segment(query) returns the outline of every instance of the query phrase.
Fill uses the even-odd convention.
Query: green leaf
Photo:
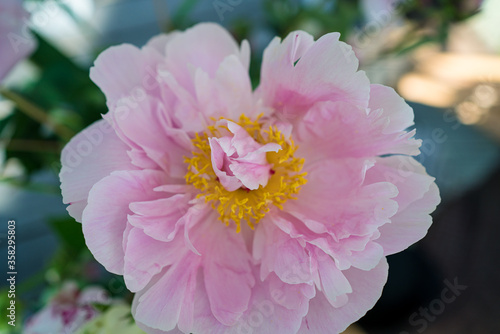
[[[62,218],[54,218],[48,221],[50,225],[58,236],[64,247],[78,255],[83,249],[86,249],[85,240],[83,235],[82,230],[81,224],[77,223],[73,218],[67,217]]]
[[[187,28],[190,24],[189,19],[189,15],[196,6],[198,4],[199,0],[186,0],[181,2],[181,4],[179,8],[173,16],[172,19],[173,28],[178,29],[183,29]]]

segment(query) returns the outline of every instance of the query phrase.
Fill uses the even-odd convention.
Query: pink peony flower
[[[104,290],[98,287],[88,287],[81,292],[73,282],[67,282],[52,300],[42,309],[30,318],[28,320],[25,326],[23,333],[28,334],[44,334],[51,333],[55,334],[72,333],[99,314],[92,306],[93,303],[105,304],[109,303],[109,298]]]
[[[36,46],[36,41],[29,31],[28,26],[28,13],[23,9],[21,0],[2,0],[0,4],[0,82],[15,64],[29,55],[33,51]]]
[[[95,258],[111,272],[123,275],[127,286],[135,295],[132,312],[139,326],[149,333],[338,333],[365,314],[380,296],[388,274],[386,256],[400,251],[422,238],[431,224],[431,214],[440,200],[434,180],[410,155],[418,154],[419,141],[412,138],[416,131],[404,131],[413,124],[413,111],[391,88],[370,84],[348,45],[339,41],[339,33],[328,34],[316,41],[304,31],[293,32],[283,40],[275,38],[264,52],[260,86],[252,93],[248,70],[250,55],[246,40],[239,47],[227,31],[215,24],[200,24],[186,31],[156,37],[141,49],[126,44],[108,49],[97,59],[90,75],[106,95],[109,113],[71,140],[62,152],[62,194],[71,216],[82,223],[86,241]]]

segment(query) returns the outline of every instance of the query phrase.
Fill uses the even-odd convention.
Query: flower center
[[[205,133],[196,135],[192,142],[195,148],[190,158],[184,158],[188,166],[188,171],[185,176],[186,183],[192,185],[200,191],[196,198],[204,198],[219,214],[219,219],[228,226],[232,220],[236,225],[236,233],[241,231],[241,222],[245,221],[252,229],[269,211],[272,204],[282,210],[284,202],[290,199],[296,199],[296,195],[307,181],[305,177],[308,173],[301,173],[304,160],[293,156],[297,148],[291,138],[287,138],[276,127],[262,128],[263,124],[260,120],[261,115],[254,122],[243,114],[237,123],[223,118],[213,126],[209,126]]]

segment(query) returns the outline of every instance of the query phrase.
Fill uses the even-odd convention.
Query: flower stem
[[[62,124],[59,124],[52,121],[49,114],[46,111],[32,103],[21,95],[5,88],[0,88],[0,94],[10,101],[14,102],[18,109],[33,119],[47,126],[57,135],[62,139],[66,141],[70,139],[75,135],[74,131]]]
[[[61,150],[62,146],[60,142],[54,141],[39,140],[19,139],[11,139],[4,141],[7,143],[6,148],[7,150],[14,151],[38,152],[59,154]],[[0,139],[0,144],[4,143]]]

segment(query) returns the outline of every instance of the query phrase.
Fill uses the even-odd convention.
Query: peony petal
[[[309,300],[315,296],[316,292],[314,285],[310,284],[289,284],[285,283],[274,274],[271,274],[267,279],[269,283],[270,294],[272,298],[272,301],[290,310],[298,310],[301,314],[305,314],[308,312],[309,304]]]
[[[343,272],[352,287],[353,292],[348,295],[348,303],[341,307],[337,308],[332,307],[323,293],[319,293],[310,302],[309,311],[303,321],[298,334],[335,333],[341,333],[351,324],[361,318],[367,311],[373,307],[381,295],[383,287],[387,280],[388,266],[384,257],[375,268],[369,271],[362,271],[354,268]]]
[[[251,84],[247,68],[236,55],[229,55],[221,63],[213,79],[208,74],[198,67],[194,78],[197,100],[207,120],[212,117],[218,119],[222,117],[229,119],[238,120],[240,115],[244,114],[252,119],[256,117],[257,108],[254,107]]]
[[[203,232],[203,241],[201,238],[199,228],[192,233],[197,246],[204,256],[203,261],[205,283],[206,291],[214,317],[223,324],[229,326],[234,325],[247,309],[251,293],[251,289],[255,282],[250,264],[251,258],[241,234],[236,234],[233,230],[218,222],[209,222],[204,225],[209,225],[218,224],[214,226],[207,226],[204,228],[209,228],[208,232]]]
[[[398,202],[399,212],[405,209],[415,201],[423,197],[425,193],[429,191],[429,188],[435,179],[427,174],[424,167],[412,157],[397,155],[399,156],[393,156],[381,158],[377,158],[373,168],[367,172],[366,177],[368,183],[383,182],[389,182],[395,185],[398,189],[398,194],[394,199]]]
[[[375,242],[369,241],[363,249],[359,251],[352,251],[351,254],[346,255],[343,260],[349,262],[351,266],[362,270],[371,270],[376,267],[380,260],[384,255],[384,250],[379,244]]]
[[[190,239],[200,252],[201,256],[190,253],[187,246],[182,249],[190,254],[184,255],[182,250],[171,250],[173,263],[171,268],[166,271],[165,276],[170,275],[170,271],[175,271],[177,266],[186,261],[201,263],[203,270],[204,282],[207,295],[213,315],[223,324],[234,324],[247,308],[254,280],[250,265],[250,256],[246,248],[245,242],[241,235],[221,224],[211,219],[205,219],[196,223],[196,228],[191,231]],[[139,254],[143,259],[153,259],[145,264],[139,265],[142,271],[147,270],[148,280],[151,274],[158,271],[158,265],[166,266],[160,255],[154,255],[153,247],[162,254],[166,252],[169,243],[161,243],[151,240],[152,245],[148,247],[138,239],[137,248],[141,244],[148,248],[147,252],[151,252],[151,256],[143,256]],[[183,319],[184,323],[181,327],[188,327],[193,320],[184,306],[179,305],[174,309],[169,300],[168,305],[163,305],[161,309],[170,308],[170,312],[178,312],[178,317]],[[165,322],[159,319],[153,320],[148,316],[143,313],[142,318],[148,317],[144,322],[150,326],[167,330],[172,326],[173,322]],[[170,290],[169,284],[182,284],[186,282],[168,282],[174,278],[170,277],[169,279],[160,279],[158,289]],[[206,208],[197,212],[193,218],[198,219],[202,217],[213,218],[213,215],[206,217]],[[156,287],[152,286],[146,294],[150,300],[147,304],[153,303],[153,295],[148,292]],[[192,305],[192,296],[186,296],[186,307]],[[144,281],[144,279],[138,276],[133,279]],[[171,314],[168,321],[174,321]],[[189,263],[190,269],[185,270],[195,270]],[[157,325],[152,325],[151,321],[155,321]],[[188,256],[190,259],[181,259]],[[179,261],[174,261],[176,256]],[[186,218],[187,222],[192,218]],[[137,317],[141,317],[138,312]]]
[[[87,201],[86,199],[74,202],[70,202],[67,208],[66,209],[71,217],[73,217],[76,221],[81,223],[82,219],[82,215],[83,211],[87,205]],[[63,200],[64,202],[64,198],[63,196]]]
[[[125,251],[124,278],[128,289],[133,292],[141,290],[148,284],[152,277],[161,272],[164,267],[176,264],[180,255],[187,252],[187,250],[181,237],[172,242],[164,242],[156,240],[148,236],[139,228],[133,227],[129,233]]]
[[[257,283],[252,291],[252,297],[250,301],[250,307],[237,324],[229,331],[223,333],[255,333],[264,334],[287,333],[295,333],[298,331],[302,317],[306,314],[308,309],[305,304],[308,304],[305,300],[301,307],[294,309],[289,309],[273,301],[276,298],[283,298],[282,294],[291,292],[294,290],[282,290],[270,289],[269,281]]]
[[[151,48],[155,50],[162,56],[166,56],[166,48],[168,43],[180,33],[179,31],[172,31],[167,34],[161,34],[153,37],[149,40],[145,46],[146,47]]]
[[[276,108],[284,108],[283,100],[286,93],[294,89],[287,87],[296,85],[296,83],[292,82],[294,66],[296,63],[311,46],[314,42],[314,37],[304,31],[297,31],[289,34],[282,42],[278,37],[274,38],[264,51],[261,72],[261,79],[260,84],[256,91],[257,97],[262,99],[266,105]],[[302,103],[295,92],[290,92],[287,101],[293,102],[292,107],[298,108]],[[287,105],[286,107],[291,108]]]
[[[195,91],[192,69],[199,68],[205,72],[211,77],[214,77],[220,65],[227,56],[234,55],[238,57],[243,65],[248,69],[249,50],[248,45],[240,49],[232,36],[224,29],[219,25],[211,23],[201,23],[176,35],[167,45],[167,51],[166,70],[172,74],[176,78],[180,85],[187,89],[194,97]]]
[[[439,193],[437,188],[434,183],[434,178],[427,175],[425,168],[412,157],[400,156],[389,156],[391,157],[378,158],[374,167],[367,172],[367,182],[376,182],[385,181],[390,182],[398,188],[398,195],[394,198],[398,204],[398,212],[391,218],[391,222],[382,226],[380,229],[381,237],[375,241],[383,246],[385,255],[392,254],[403,250],[412,244],[424,237],[432,221],[429,213],[433,212],[440,201]]]
[[[169,331],[165,331],[157,329],[152,328],[140,322],[136,322],[137,327],[146,333],[151,334],[184,334],[187,332],[182,331],[177,328],[175,328]]]
[[[318,41],[313,42],[311,36],[303,32],[291,32],[280,45],[278,40],[274,39],[264,52],[261,76],[261,83],[257,90],[258,96],[262,98],[266,104],[272,106],[285,117],[292,118],[303,115],[308,108],[318,101],[348,101],[362,108],[368,106],[370,84],[364,72],[358,71],[358,62],[350,46],[339,41],[339,33],[333,33],[322,36]]]
[[[181,224],[181,218],[187,213],[189,206],[188,202],[192,197],[182,194],[177,194],[168,198],[163,198],[152,201],[144,202],[136,202],[130,204],[130,210],[135,213],[129,216],[128,220],[130,224],[143,230],[145,234],[158,241],[169,242],[176,236]]]
[[[304,245],[297,239],[292,238],[277,227],[280,223],[280,216],[276,215],[271,215],[271,220],[266,220],[263,224],[258,226],[258,231],[264,230],[265,239],[261,241],[261,244],[254,243],[254,256],[260,256],[256,254],[262,254],[260,269],[260,276],[261,280],[266,279],[270,273],[274,272],[282,281],[289,284],[313,283],[313,274],[315,270],[310,256],[306,251]],[[259,232],[260,237],[263,232]],[[261,246],[261,249],[256,248]]]
[[[404,210],[396,214],[391,220],[391,224],[386,224],[380,228],[381,237],[375,241],[383,247],[385,256],[402,251],[421,239],[426,235],[429,228],[432,223],[432,218],[430,214],[434,211],[436,207],[440,202],[440,198],[439,191],[435,183],[432,183],[429,188],[422,198],[414,202]]]
[[[166,183],[166,176],[163,172],[143,170],[145,171],[120,171],[112,173],[95,184],[89,194],[87,206],[83,212],[82,223],[83,231],[87,245],[94,256],[108,271],[118,274],[123,274],[124,258],[124,253],[122,245],[127,222],[127,214],[133,213],[128,209],[131,202],[159,199],[163,194],[152,190],[161,184]]]
[[[276,285],[272,288],[268,279],[264,282],[259,282],[252,288],[252,296],[247,310],[234,326],[225,326],[215,319],[210,310],[209,302],[207,298],[203,285],[198,284],[193,298],[195,305],[193,327],[186,329],[185,333],[235,334],[233,333],[254,333],[265,334],[288,333],[296,333],[300,326],[301,319],[307,312],[307,297],[313,295],[312,291],[304,291],[305,296],[302,303],[296,308],[289,309],[274,301],[277,297],[282,303],[285,299],[283,294],[286,292],[297,292],[292,288],[291,290],[281,289]],[[254,276],[258,272],[257,268],[254,268]]]
[[[336,239],[343,239],[352,235],[366,236],[372,233],[380,226],[388,222],[391,215],[395,214],[397,210],[397,203],[391,199],[398,194],[397,188],[389,182],[381,182],[364,185],[366,172],[373,166],[373,160],[357,159],[329,159],[310,164],[308,168],[308,183],[302,187],[297,200],[286,202],[285,210],[301,220],[308,228],[317,233],[329,232]]]
[[[412,108],[405,102],[403,98],[398,95],[393,88],[381,85],[373,84],[372,83],[370,93],[369,108],[372,110],[376,110],[380,109],[384,111],[382,117],[386,117],[390,120],[387,125],[383,130],[383,133],[393,133],[402,131],[413,125],[414,116]]]
[[[183,130],[191,134],[204,131],[209,121],[202,112],[203,106],[198,103],[193,94],[180,85],[178,81],[168,70],[161,66],[159,66],[158,75],[161,81],[166,85],[161,87],[162,99],[174,123],[175,127]]]
[[[366,107],[368,100],[369,87],[368,85],[369,81],[364,72],[358,70],[359,63],[351,47],[344,43],[339,41],[340,34],[336,33],[331,33],[325,35],[318,39],[304,55],[300,59],[296,65],[297,71],[297,77],[306,79],[300,83],[309,97],[311,93],[319,97],[315,101],[327,96],[330,101],[347,101],[361,107]],[[318,81],[324,83],[325,86],[321,85],[321,92],[314,92],[314,87],[318,88]]]
[[[221,184],[229,191],[234,191],[241,187],[242,183],[234,175],[230,175],[231,171],[229,168],[223,171],[224,167],[229,165],[228,158],[222,147],[220,138],[209,138],[209,142],[211,150],[211,159],[212,167]]]
[[[297,155],[305,158],[307,163],[327,158],[359,158],[390,154],[406,154],[413,155],[419,153],[420,141],[413,139],[414,132],[404,132],[402,128],[398,132],[385,133],[394,115],[381,109],[373,110],[369,113],[364,109],[349,103],[325,101],[319,102],[312,106],[304,117],[304,121],[296,125],[294,136],[299,146]]]
[[[147,287],[135,295],[132,311],[136,321],[145,325],[150,328],[167,332],[175,329],[179,320],[181,314],[185,309],[185,300],[192,300],[193,290],[196,284],[197,269],[199,265],[201,258],[187,251],[186,255],[179,254],[179,261],[175,264],[166,269],[152,280]]]
[[[344,275],[342,271],[337,268],[333,260],[327,258],[318,262],[318,269],[321,281],[321,286],[324,293],[326,297],[332,306],[337,307],[343,306],[342,303],[339,303],[339,297],[353,292],[350,283]]]
[[[172,128],[172,123],[164,106],[161,101],[155,98],[149,97],[136,102],[124,109],[121,100],[117,102],[117,108],[111,110],[105,117],[113,126],[122,140],[128,144],[131,148],[144,151],[145,155],[174,178],[183,178],[185,171],[185,165],[182,158],[192,150],[191,140],[186,133],[182,130]]]
[[[246,163],[234,162],[230,165],[230,169],[234,175],[242,184],[242,185],[251,190],[259,189],[259,186],[265,187],[267,185],[269,178],[271,166],[266,164],[266,165],[255,164],[251,163]]]
[[[127,98],[132,103],[140,99],[147,93],[148,95],[159,96],[159,83],[157,80],[157,67],[164,59],[155,49],[147,47],[140,49],[134,46],[127,44],[111,47],[99,55],[90,71],[90,77],[100,88],[106,96],[108,108],[113,109],[116,105],[117,101],[123,98]]]
[[[89,192],[93,185],[113,171],[122,170],[134,170],[138,168],[131,164],[130,159],[127,154],[128,146],[123,143],[117,136],[111,126],[105,120],[101,120],[94,123],[74,137],[71,140],[64,148],[61,154],[61,161],[62,167],[59,175],[61,182],[61,188],[64,203],[70,204],[68,211],[72,217],[81,222],[81,217],[83,210],[87,204],[87,199]]]

